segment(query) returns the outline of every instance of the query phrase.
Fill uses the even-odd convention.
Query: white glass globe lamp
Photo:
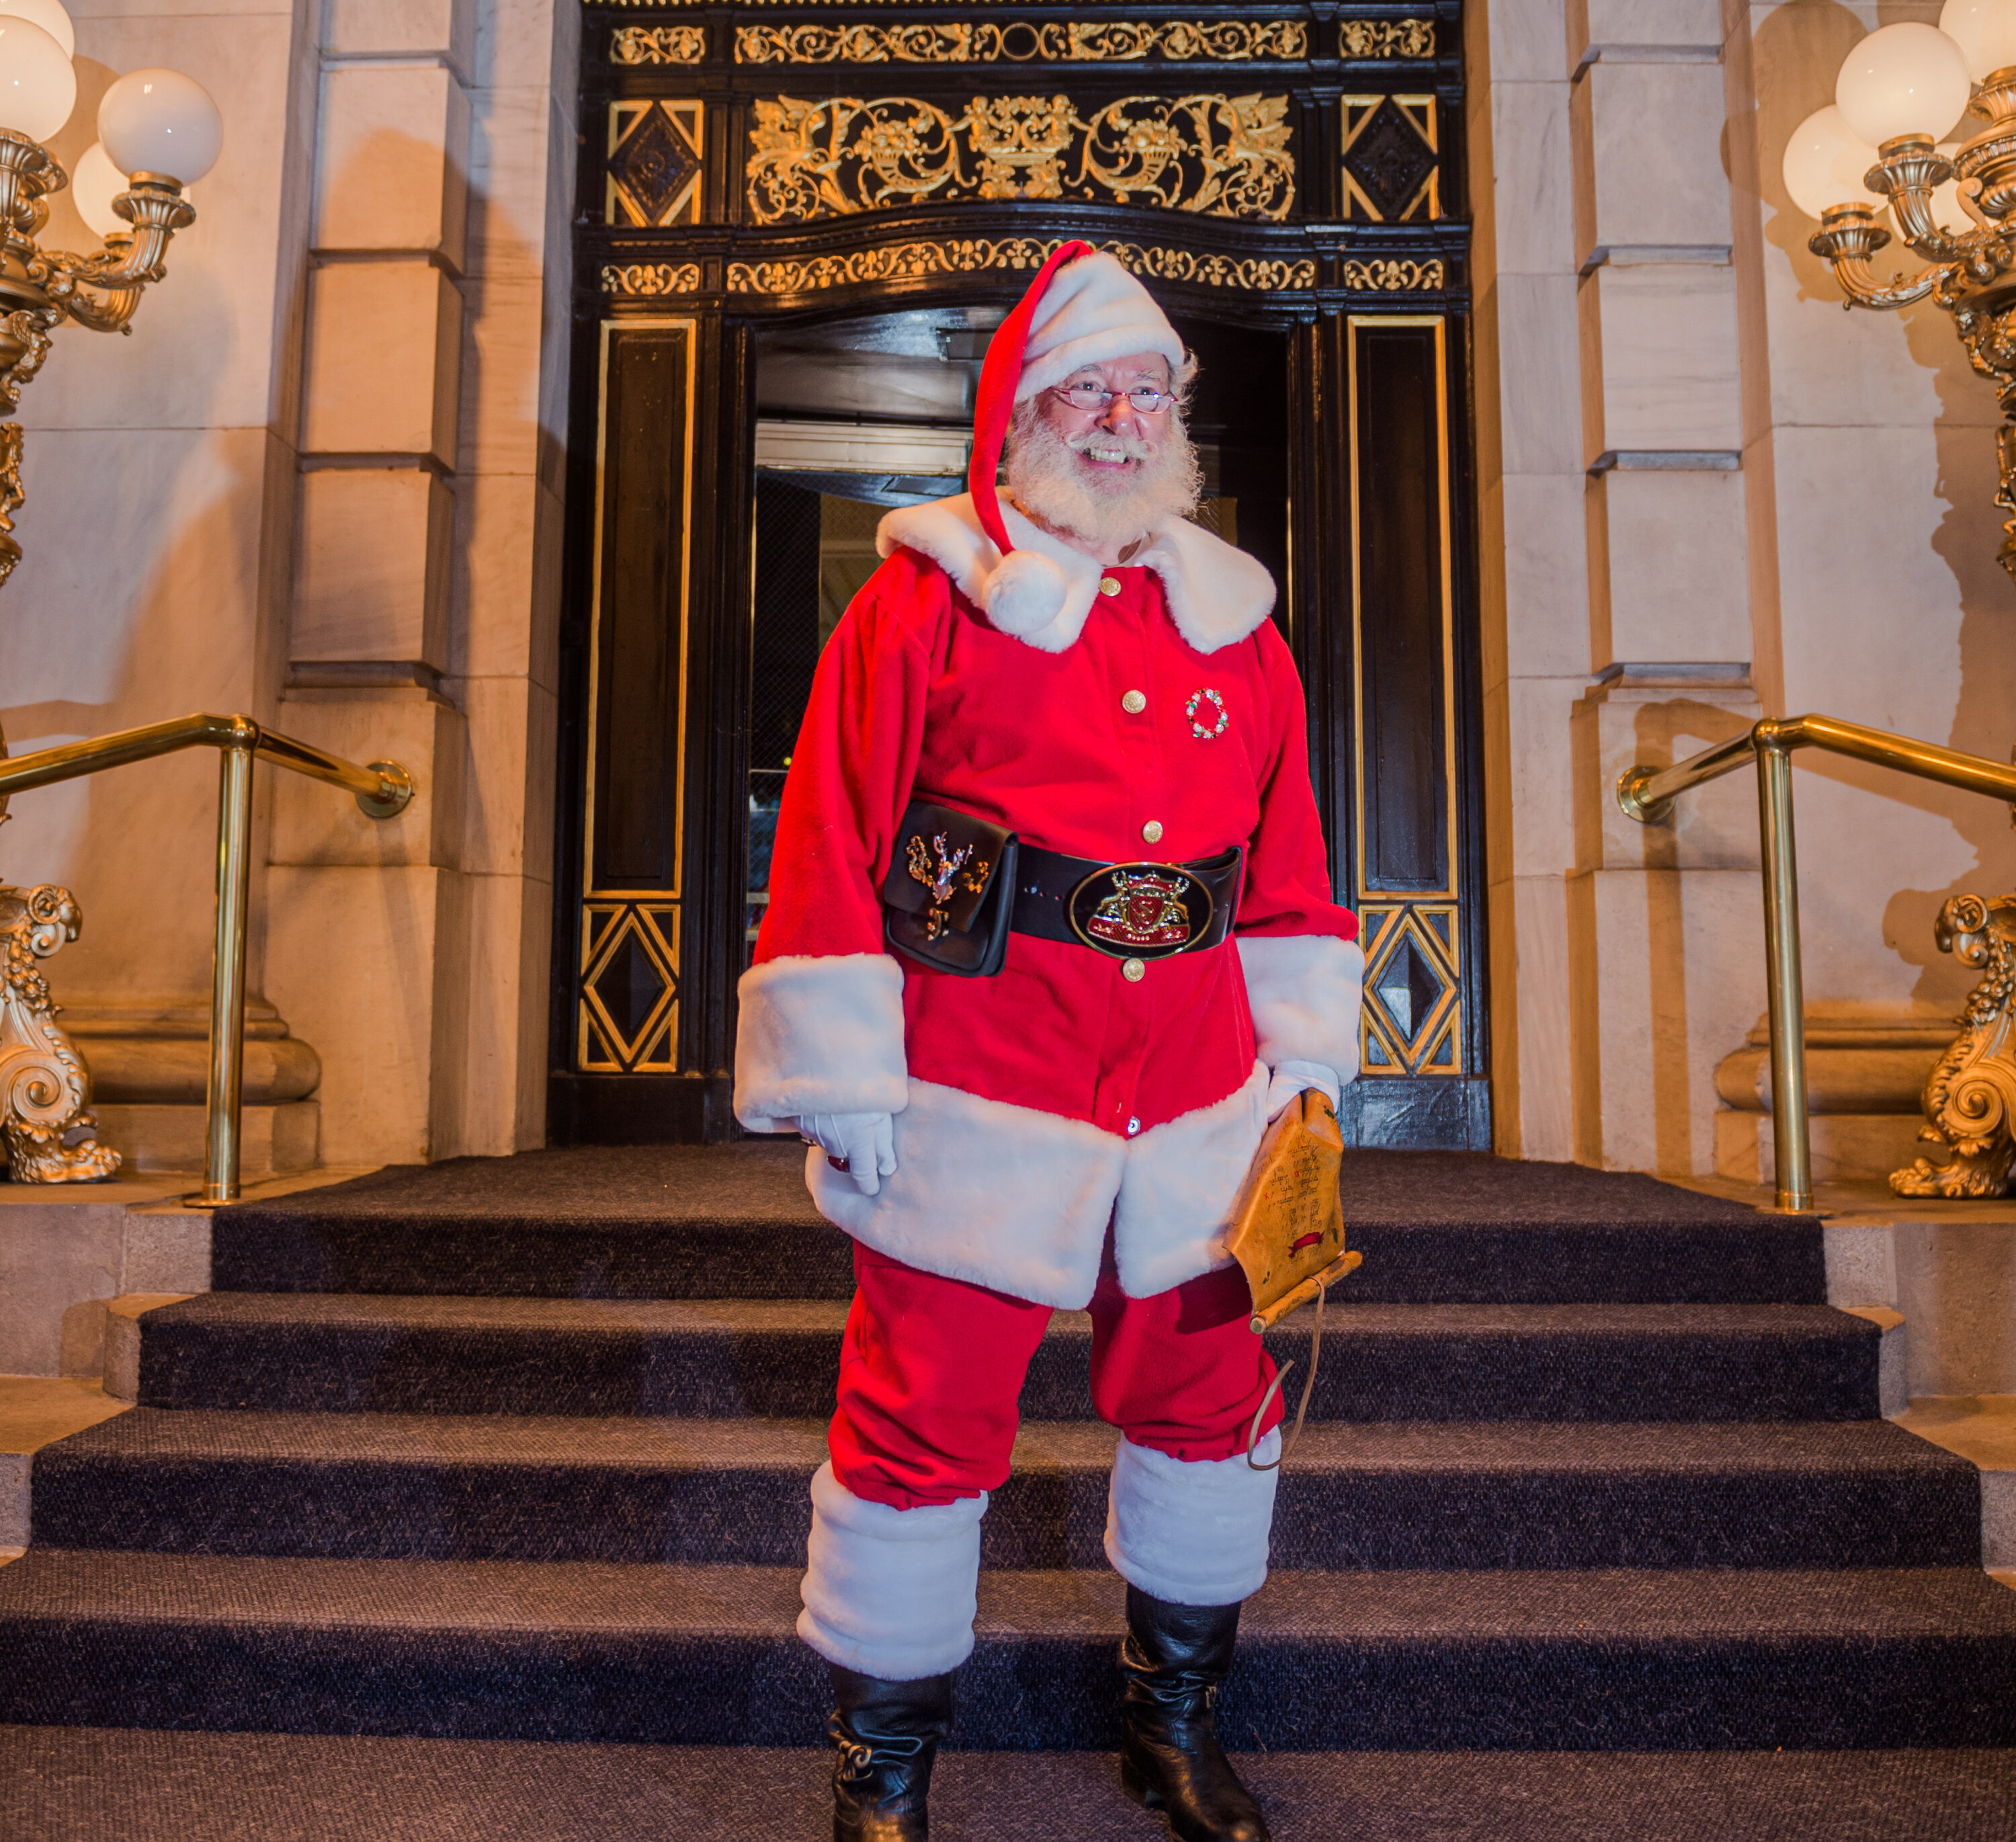
[[[180,73],[164,69],[142,69],[121,77],[105,92],[98,114],[99,138],[112,163],[124,174],[155,174],[189,185],[211,171],[221,147],[222,122],[216,105],[203,86]]]
[[[1994,70],[2016,64],[2016,0],[1947,0],[1939,17],[1939,29],[1960,45],[1971,77],[1978,82]]]
[[[75,58],[75,32],[70,17],[59,0],[0,0],[0,16],[11,15],[22,17],[42,27],[56,40],[67,59]]]
[[[38,142],[45,141],[63,128],[74,106],[77,87],[74,70],[58,41],[44,28],[19,16],[0,14],[0,124]]]
[[[1782,169],[1786,189],[1799,210],[1817,221],[1830,205],[1858,203],[1878,214],[1888,209],[1887,197],[1866,189],[1863,177],[1878,160],[1875,148],[1851,133],[1838,106],[1830,104],[1808,117],[1795,130],[1786,146]]]
[[[71,177],[70,192],[75,209],[85,224],[101,238],[131,234],[132,225],[112,210],[112,200],[129,189],[127,177],[117,168],[101,144],[95,142],[77,161]]]
[[[1961,119],[1971,93],[1967,59],[1960,45],[1934,26],[1910,21],[1880,28],[1857,43],[1843,61],[1837,80],[1835,100],[1850,131],[1873,146],[1904,135],[1923,135],[1936,142],[1947,138]]]

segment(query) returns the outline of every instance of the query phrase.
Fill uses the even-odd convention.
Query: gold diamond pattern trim
[[[587,903],[582,906],[582,955],[576,1066],[580,1071],[601,1073],[666,1073],[676,1071],[677,955],[671,941],[677,937],[678,904]],[[627,942],[633,943],[664,985],[639,1027],[628,1034],[610,1013],[596,987]]]
[[[1067,95],[974,97],[957,117],[917,98],[757,99],[746,178],[748,215],[754,225],[805,222],[895,207],[921,201],[1091,200],[1241,219],[1281,221],[1293,207],[1295,178],[1285,96],[1197,94],[1178,97],[1127,96],[1084,116]]]
[[[697,293],[700,287],[701,276],[699,264],[690,262],[681,264],[643,264],[603,266],[600,272],[601,285],[604,293],[639,297],[663,296]]]
[[[1361,1073],[1373,1077],[1462,1073],[1459,908],[1454,905],[1364,903],[1359,911],[1366,957],[1361,1013]],[[1403,952],[1412,952],[1435,990],[1418,1016],[1396,1016],[1381,993],[1398,970],[1395,962]]]
[[[697,222],[704,157],[704,105],[701,102],[656,99],[612,102],[609,106],[604,222],[613,227],[654,228]]]
[[[1307,56],[1308,28],[1302,22],[1073,22],[993,23],[748,25],[736,28],[735,61],[748,64],[1036,63],[1139,62],[1158,56],[1168,61],[1245,62],[1258,59],[1301,60]]]
[[[613,33],[610,46],[610,60],[619,66],[686,65],[703,63],[707,52],[705,28],[697,26],[681,25],[656,27],[623,26]]]
[[[1433,21],[1423,19],[1406,19],[1396,20],[1345,20],[1341,25],[1340,56],[1350,59],[1424,59],[1433,57],[1435,47]]]
[[[754,263],[733,262],[727,266],[726,286],[729,293],[791,295],[841,286],[992,269],[1035,270],[1057,248],[1061,239],[1006,238],[906,243],[836,255]],[[1178,249],[1111,241],[1100,245],[1135,273],[1157,279],[1262,292],[1312,289],[1316,279],[1314,260],[1237,259]]]
[[[1343,95],[1343,169],[1345,219],[1373,221],[1419,221],[1440,219],[1438,103],[1432,95]],[[1402,187],[1402,196],[1380,202],[1370,195],[1373,174],[1381,167],[1424,175]]]
[[[1345,267],[1345,285],[1349,289],[1393,292],[1440,290],[1445,285],[1445,268],[1441,259],[1414,260],[1395,258],[1391,259],[1347,260]]]

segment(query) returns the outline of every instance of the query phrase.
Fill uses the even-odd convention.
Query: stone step
[[[804,1556],[809,1476],[826,1456],[820,1422],[287,1414],[142,1408],[43,1448],[35,1458],[34,1540],[40,1545],[218,1556],[799,1565]],[[1272,1541],[1274,1565],[1291,1569],[1964,1567],[1980,1561],[1980,1488],[1974,1466],[1881,1421],[1592,1426],[1502,1423],[1310,1426],[1282,1475]],[[1094,1422],[1025,1423],[1007,1484],[995,1492],[982,1528],[985,1563],[1001,1568],[1099,1567],[1115,1434]]]
[[[664,1298],[846,1298],[853,1287],[850,1243],[813,1211],[802,1181],[804,1149],[794,1140],[702,1147],[567,1148],[385,1170],[347,1182],[219,1211],[213,1224],[214,1286],[224,1291]],[[1342,1179],[1348,1239],[1366,1254],[1349,1295],[1364,1303],[1820,1303],[1826,1297],[1821,1232],[1814,1219],[1780,1218],[1638,1175],[1467,1153],[1350,1153]]]
[[[801,1842],[826,1831],[830,1762],[823,1747],[697,1748],[130,1729],[0,1728],[0,1768],[24,1837],[57,1842],[302,1842],[305,1811],[341,1811],[344,1837],[382,1842],[498,1837],[518,1842],[603,1842],[610,1837],[669,1837],[681,1842]],[[1793,1842],[1981,1842],[2016,1833],[2016,1775],[2007,1752],[1957,1749],[1909,1752],[1728,1750],[1643,1753],[1240,1752],[1235,1762],[1281,1838],[1350,1837],[1355,1842],[1701,1842],[1743,1837]],[[949,1750],[939,1757],[930,1805],[935,1842],[1146,1842],[1157,1830],[1120,1789],[1114,1757],[1102,1752],[1007,1753]]]
[[[211,1293],[148,1311],[140,1319],[139,1399],[147,1405],[275,1411],[824,1417],[831,1412],[844,1305],[822,1301],[615,1301]],[[1330,1419],[1733,1420],[1866,1419],[1877,1415],[1880,1331],[1873,1323],[1822,1305],[1383,1305],[1354,1304],[1330,1308],[1312,1415]],[[1059,1313],[1031,1366],[1021,1403],[1030,1419],[1089,1419],[1089,1318]],[[1312,1312],[1304,1311],[1268,1338],[1277,1360],[1307,1361]]]
[[[827,1703],[823,1668],[794,1635],[795,1568],[209,1558],[39,1549],[0,1570],[0,1723],[742,1746],[801,1745],[819,1732]],[[2016,1598],[1976,1569],[1277,1573],[1246,1609],[1239,1668],[1218,1704],[1222,1731],[1240,1748],[1476,1750],[1966,1747],[2016,1745]],[[956,1739],[966,1747],[1026,1751],[1109,1747],[1115,1738],[1114,1653],[1125,1591],[1111,1571],[985,1574],[974,1656],[962,1674]]]

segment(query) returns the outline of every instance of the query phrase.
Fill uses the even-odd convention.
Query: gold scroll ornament
[[[749,220],[757,225],[809,221],[924,202],[1081,200],[1273,222],[1286,219],[1294,203],[1294,172],[1285,96],[1199,95],[1122,97],[1085,117],[1065,95],[973,97],[957,117],[920,98],[755,99],[746,183]]]
[[[743,63],[1073,62],[1141,61],[1157,54],[1172,61],[1207,59],[1226,63],[1269,59],[1298,60],[1307,55],[1307,26],[1301,22],[1046,22],[846,24],[745,25],[736,27],[735,61]]]

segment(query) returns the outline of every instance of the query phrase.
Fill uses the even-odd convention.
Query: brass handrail
[[[251,769],[256,757],[350,790],[366,815],[382,821],[405,809],[415,790],[412,776],[398,763],[377,761],[364,766],[261,725],[247,716],[197,714],[0,761],[0,803],[13,794],[201,745],[220,750],[217,882],[204,1185],[199,1203],[207,1207],[234,1201],[239,1193],[246,959],[251,852]]]
[[[1618,778],[1617,803],[1627,816],[1647,825],[1667,822],[1678,794],[1732,772],[1751,758],[1757,763],[1763,878],[1777,1207],[1791,1213],[1809,1210],[1813,1202],[1803,1037],[1802,974],[1798,931],[1797,871],[1790,755],[1796,747],[1813,747],[2016,804],[2016,767],[1820,714],[1761,720],[1744,732],[1665,768],[1634,765]]]

